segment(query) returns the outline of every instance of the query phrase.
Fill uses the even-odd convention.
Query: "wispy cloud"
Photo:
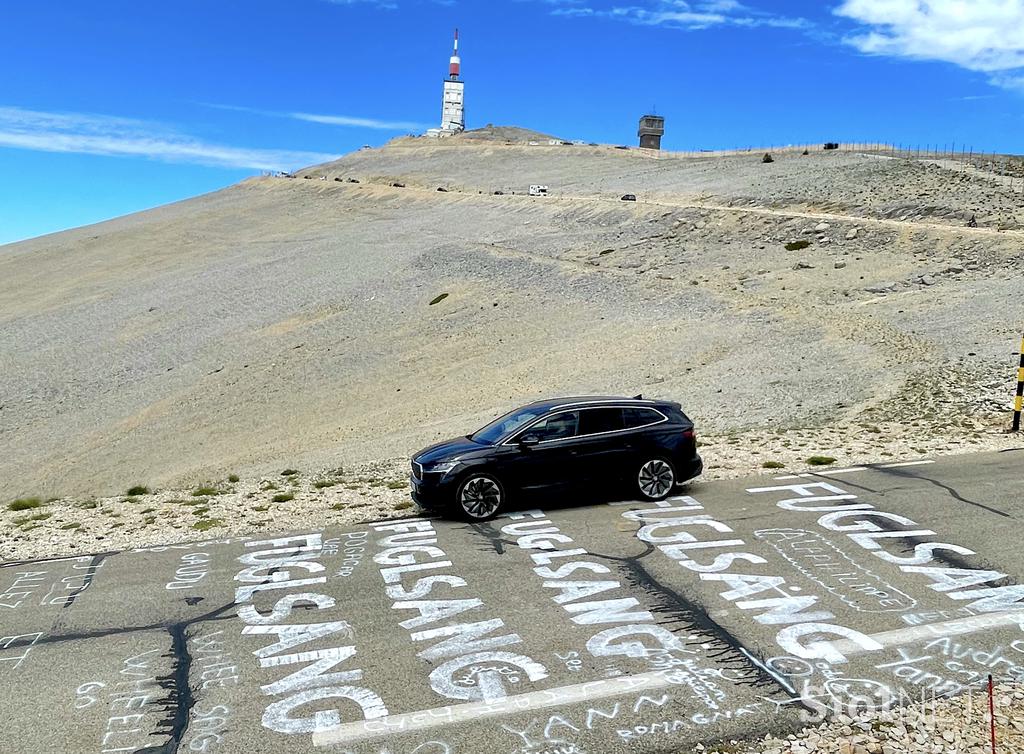
[[[846,0],[834,10],[836,14],[856,22],[859,28],[845,40],[863,53],[949,62],[969,70],[988,74],[992,83],[1010,89],[1024,89],[1024,0],[862,0]]]
[[[337,126],[366,128],[379,130],[409,132],[422,130],[428,127],[423,124],[407,121],[398,121],[343,115],[275,111],[243,106],[211,103],[200,103],[207,107],[224,110],[254,114],[267,117],[286,118],[302,121]]]
[[[572,17],[590,17],[610,19],[646,26],[659,26],[694,31],[720,26],[753,27],[804,28],[810,26],[809,22],[801,18],[783,16],[746,5],[734,0],[641,0],[630,5],[601,2],[597,0],[532,0],[552,6],[552,15]]]
[[[207,142],[181,133],[164,124],[104,115],[44,112],[12,107],[0,107],[0,146],[37,151],[75,153],[137,158],[217,167],[277,170],[289,169],[336,159],[337,155],[302,151],[247,148]]]

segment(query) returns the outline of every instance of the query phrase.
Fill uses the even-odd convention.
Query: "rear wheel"
[[[505,495],[501,484],[496,478],[487,474],[475,473],[467,476],[460,485],[457,492],[456,501],[459,514],[465,518],[475,521],[482,521],[491,518],[499,512],[505,503]]]
[[[640,493],[645,499],[655,501],[664,499],[669,495],[675,486],[676,476],[671,463],[663,458],[652,458],[641,465],[637,478],[637,485]]]

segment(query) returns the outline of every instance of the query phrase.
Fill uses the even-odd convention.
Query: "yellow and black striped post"
[[[1020,430],[1022,407],[1024,403],[1024,338],[1022,338],[1021,347],[1020,359],[1017,377],[1017,382],[1012,425],[1012,431],[1016,432]]]

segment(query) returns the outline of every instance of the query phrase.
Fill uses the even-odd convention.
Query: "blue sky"
[[[907,143],[962,143],[986,150],[1024,152],[1024,0],[834,0],[825,3],[715,0],[179,0],[173,4],[115,0],[10,0],[0,15],[0,243],[89,223],[220,188],[265,169],[299,167],[437,125],[453,27],[460,27],[468,127],[512,123],[573,139],[634,144],[638,116],[653,107],[667,119],[666,149],[718,148],[822,141],[879,140]]]

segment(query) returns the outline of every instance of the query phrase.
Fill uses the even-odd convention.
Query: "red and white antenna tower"
[[[453,54],[450,59],[449,72],[449,76],[451,80],[458,80],[460,73],[461,62],[458,51],[458,30],[456,27],[454,37],[454,43]]]

